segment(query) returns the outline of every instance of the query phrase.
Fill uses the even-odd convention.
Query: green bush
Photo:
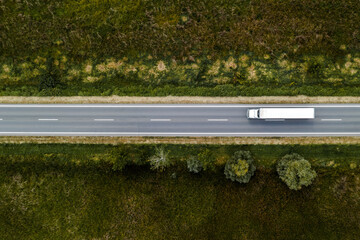
[[[54,61],[55,61],[53,57],[49,57],[46,61],[46,69],[42,69],[39,78],[40,79],[39,86],[39,91],[50,89],[54,89],[60,82],[60,78],[58,69],[54,66]]]
[[[311,164],[301,156],[295,153],[286,155],[278,162],[277,167],[277,171],[279,175],[281,180],[285,182],[290,189],[295,190],[300,190],[304,186],[309,186],[313,181],[317,175],[315,171],[311,169]]]
[[[228,179],[242,183],[248,183],[250,179],[254,174],[256,168],[253,163],[253,159],[249,151],[238,151],[234,153],[234,154],[227,162],[225,166],[224,173]]]
[[[208,170],[215,171],[216,167],[215,166],[215,162],[216,160],[213,154],[209,149],[206,149],[204,150],[198,154],[198,160],[202,165],[202,166],[205,171]]]
[[[151,167],[152,170],[157,170],[162,171],[167,167],[171,165],[171,162],[169,156],[168,158],[169,152],[168,150],[167,152],[163,146],[159,147],[158,146],[155,150],[155,154],[149,158],[149,160]]]
[[[200,162],[196,156],[190,156],[187,160],[187,166],[190,172],[197,173],[198,173],[203,169],[203,165],[201,161]]]
[[[126,149],[125,147],[118,147],[114,149],[113,148],[109,155],[109,157],[111,160],[112,165],[112,169],[115,171],[120,171],[124,169],[126,165],[130,162],[129,153],[130,149]]]

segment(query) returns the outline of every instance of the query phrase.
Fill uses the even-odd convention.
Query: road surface
[[[0,135],[5,136],[360,136],[360,104],[344,104],[298,105],[294,104],[288,105],[275,104],[271,105],[209,104],[185,104],[180,105],[172,104],[166,105],[144,104],[140,105],[132,104],[31,104],[0,104]],[[246,115],[247,109],[256,107],[315,107],[315,120],[291,120],[279,121],[247,120]]]

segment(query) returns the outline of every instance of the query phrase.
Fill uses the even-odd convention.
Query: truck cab
[[[260,118],[259,117],[259,109],[248,109],[247,114],[247,118],[254,119]]]

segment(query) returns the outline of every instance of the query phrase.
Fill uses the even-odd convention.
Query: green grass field
[[[359,1],[335,0],[268,1],[264,0],[247,1],[239,0],[196,0],[176,1],[138,0],[134,1],[66,0],[40,1],[34,0],[0,1],[0,95],[33,96],[123,95],[142,96],[238,96],[289,95],[358,96],[360,92],[360,5]]]
[[[359,218],[360,214],[359,195],[360,184],[359,171],[360,161],[358,157],[360,145],[309,145],[305,146],[293,145],[250,145],[207,146],[203,145],[164,145],[175,164],[163,172],[150,171],[148,165],[142,159],[137,159],[137,165],[128,166],[121,172],[112,170],[111,164],[103,156],[114,152],[114,147],[109,145],[33,144],[8,144],[0,146],[0,239],[215,239],[355,239],[360,233]],[[310,161],[318,173],[318,177],[312,185],[300,191],[291,191],[278,177],[275,171],[275,163],[282,155],[296,151]],[[254,177],[245,185],[234,183],[226,179],[223,173],[223,163],[235,150],[251,150],[257,167]],[[208,147],[217,159],[217,170],[192,174],[188,172],[183,161],[187,156],[203,150]],[[154,145],[126,145],[126,150],[135,158],[152,154]]]
[[[239,0],[185,0],[181,1],[173,0],[125,0],[121,1],[111,0],[107,1],[95,0],[56,0],[50,1],[21,0],[17,1],[2,1],[0,10],[1,34],[0,43],[2,56],[17,58],[21,56],[27,57],[58,50],[68,54],[77,59],[83,59],[89,57],[134,57],[141,53],[149,53],[155,57],[196,57],[204,54],[223,55],[233,51],[237,53],[248,51],[260,56],[264,54],[284,53],[294,56],[300,56],[304,54],[324,54],[328,56],[342,56],[344,49],[358,51],[360,47],[359,17],[360,5],[359,1],[331,0],[272,1],[262,0],[245,1]]]

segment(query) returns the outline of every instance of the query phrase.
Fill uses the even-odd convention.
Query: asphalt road
[[[144,104],[140,105],[126,104],[113,105],[109,104],[89,104],[85,105],[63,104],[0,104],[0,135],[5,136],[139,136],[356,136],[360,136],[360,104],[285,105],[249,105],[227,104],[195,105],[191,104],[179,105],[174,104],[162,105]],[[291,120],[279,121],[247,120],[246,115],[247,108],[262,107],[315,107],[315,120]]]

